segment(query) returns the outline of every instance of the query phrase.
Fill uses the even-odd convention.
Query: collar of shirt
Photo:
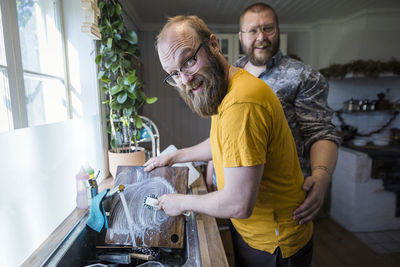
[[[259,77],[265,74],[272,69],[277,66],[278,66],[283,56],[282,52],[279,49],[278,52],[266,63],[266,67],[264,71],[259,75]],[[245,66],[248,62],[249,61],[247,56],[243,56],[234,63],[234,66],[242,68],[246,67]]]

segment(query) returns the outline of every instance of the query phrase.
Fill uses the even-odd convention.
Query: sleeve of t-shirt
[[[265,108],[259,105],[246,103],[242,103],[238,104],[235,104],[226,109],[220,117],[221,122],[219,131],[221,135],[223,162],[224,167],[230,167],[253,166],[266,163],[266,155],[271,122],[270,117]]]

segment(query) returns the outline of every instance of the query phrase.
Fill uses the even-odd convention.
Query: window
[[[0,56],[0,96],[3,100],[0,104],[1,117],[0,131],[5,131],[13,129],[61,121],[69,119],[69,100],[65,69],[65,56],[63,42],[62,26],[58,0],[1,0],[2,10],[7,10],[5,6],[9,7],[11,11],[8,18],[2,18],[3,25],[7,25],[11,21],[19,27],[12,27],[7,31],[1,30],[0,47],[4,52]],[[13,70],[11,74],[11,66],[13,66]]]
[[[11,109],[9,91],[7,70],[7,66],[5,54],[5,50],[3,30],[2,16],[0,11],[0,132],[8,131],[13,128],[12,119],[10,109]]]

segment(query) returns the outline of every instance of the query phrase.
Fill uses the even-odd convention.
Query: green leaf
[[[133,85],[128,88],[128,92],[132,94],[135,90],[137,83],[136,81]]]
[[[137,98],[136,94],[134,93],[128,93],[128,97],[133,100],[136,100]]]
[[[147,104],[151,104],[155,103],[158,99],[157,97],[149,97],[151,98],[147,98],[146,101]]]
[[[110,36],[107,40],[107,47],[109,48],[113,47],[112,46],[113,41],[111,37]]]
[[[121,31],[124,29],[124,25],[123,21],[121,21],[118,26],[118,30]]]
[[[110,93],[112,95],[114,95],[122,91],[123,89],[123,87],[119,85],[115,85],[111,88]]]
[[[126,76],[126,82],[129,84],[134,84],[132,83],[136,82],[137,78],[136,74],[136,70],[133,70],[128,76],[127,78]]]
[[[114,35],[117,40],[121,40],[122,38],[120,34],[117,33],[115,34]]]
[[[141,132],[140,131],[136,131],[136,136],[135,134],[136,140],[140,140],[141,138]],[[135,141],[133,137],[132,135],[132,141]]]
[[[114,73],[118,70],[120,66],[119,63],[114,63],[111,67],[112,72]]]
[[[107,69],[109,69],[112,64],[112,61],[111,60],[107,60],[104,65],[106,68]]]
[[[102,79],[102,77],[103,77],[105,72],[103,71],[99,71],[98,73],[98,77],[97,75],[98,79]]]
[[[110,142],[111,147],[115,150],[116,149],[120,146],[119,145],[118,139],[114,138],[112,138]]]
[[[129,117],[132,115],[133,109],[132,107],[128,108],[124,108],[123,111],[124,116]]]
[[[111,103],[111,108],[114,110],[121,110],[122,106],[121,104],[116,101],[115,101]]]
[[[125,92],[121,92],[123,93],[118,94],[117,98],[117,102],[121,104],[124,104],[127,98],[127,93]]]
[[[98,55],[97,55],[95,59],[95,62],[98,66],[100,64],[103,58],[103,56],[104,55],[100,54]]]
[[[122,63],[125,69],[126,67],[127,69],[131,67],[131,64],[129,60],[124,59]]]
[[[122,10],[121,5],[117,3],[116,8],[115,12],[116,10],[116,14],[120,15]]]
[[[113,62],[115,62],[117,59],[117,54],[114,54],[111,58],[110,60]]]
[[[111,25],[110,21],[106,18],[105,19],[105,23],[107,27],[111,27]]]
[[[104,86],[102,86],[101,89],[103,92],[107,92],[108,90],[108,88]]]
[[[143,127],[142,124],[143,124],[142,120],[139,116],[135,116],[135,126],[137,129],[141,129]]]
[[[101,81],[105,83],[108,83],[112,81],[109,79],[110,78],[105,75],[104,74],[101,78]]]
[[[115,6],[113,5],[108,9],[108,13],[111,18],[114,14],[115,10]]]
[[[119,46],[124,50],[127,50],[129,46],[129,43],[124,40],[122,40],[118,42]]]
[[[126,40],[131,44],[137,44],[138,40],[138,39],[137,35],[135,31],[130,30],[127,32],[127,36]]]

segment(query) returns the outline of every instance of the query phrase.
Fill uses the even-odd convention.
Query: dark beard
[[[249,60],[249,62],[255,66],[265,66],[270,59],[278,52],[280,44],[280,39],[278,36],[277,42],[274,44],[270,42],[267,40],[266,42],[270,45],[268,48],[268,52],[266,56],[261,58],[256,58],[252,46],[248,47],[245,47],[242,43],[241,45],[242,49],[247,56]]]
[[[218,113],[218,107],[227,92],[229,82],[222,61],[217,56],[213,54],[207,46],[203,46],[207,54],[208,64],[203,69],[206,74],[204,75],[196,74],[190,84],[181,88],[177,87],[178,92],[182,98],[190,108],[194,112],[203,117],[208,117]],[[200,85],[200,83],[204,83],[204,88],[199,92],[195,94],[190,90],[188,90],[184,87],[190,88],[194,87],[191,85]]]

